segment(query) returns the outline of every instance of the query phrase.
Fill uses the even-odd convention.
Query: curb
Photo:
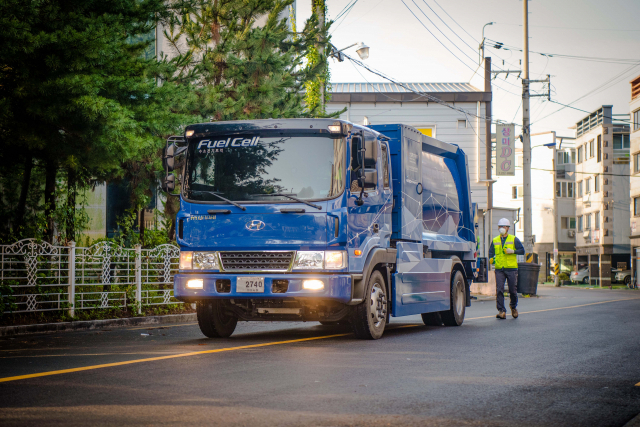
[[[0,327],[0,337],[6,337],[29,334],[40,333],[48,333],[72,331],[89,330],[100,329],[108,327],[122,327],[144,325],[151,325],[190,322],[194,322],[197,320],[196,313],[188,313],[186,314],[181,314],[158,316],[138,317],[113,319],[82,321],[51,323],[10,326]]]

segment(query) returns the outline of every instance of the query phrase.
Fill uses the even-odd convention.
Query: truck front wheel
[[[382,274],[378,271],[374,271],[371,275],[367,284],[364,301],[355,307],[352,316],[351,323],[356,337],[362,339],[379,339],[383,334],[387,321],[387,295],[385,283]]]
[[[227,313],[224,308],[224,304],[222,300],[213,300],[209,301],[198,301],[196,307],[198,323],[201,331],[206,336],[210,338],[225,338],[231,336],[235,329],[238,321],[237,317]]]
[[[451,281],[450,305],[450,309],[445,311],[440,312],[443,323],[447,326],[459,326],[463,323],[465,315],[466,300],[465,295],[465,280],[462,273],[456,270]]]

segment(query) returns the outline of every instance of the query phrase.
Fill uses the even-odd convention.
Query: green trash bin
[[[522,263],[518,263],[518,270],[517,291],[518,293],[535,295],[537,291],[538,278],[540,269],[540,264],[534,263],[528,263],[524,262]]]

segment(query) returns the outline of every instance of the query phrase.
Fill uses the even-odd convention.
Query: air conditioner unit
[[[575,230],[571,229],[569,230],[568,231],[568,237],[572,237],[571,238],[575,237]]]

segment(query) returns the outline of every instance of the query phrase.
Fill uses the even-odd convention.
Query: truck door
[[[388,176],[384,179],[385,169],[388,174],[388,156],[384,163],[381,157],[382,153],[380,141],[374,135],[365,133],[363,137],[363,142],[365,146],[364,169],[368,183],[365,187],[361,206],[357,202],[360,197],[361,189],[357,180],[357,169],[362,166],[358,164],[356,148],[352,147],[352,156],[348,208],[348,232],[349,268],[353,271],[361,271],[365,264],[367,255],[373,247],[387,247],[391,231],[391,218],[392,194]],[[355,255],[356,250],[360,251],[361,255]],[[386,149],[384,155],[388,155]]]

